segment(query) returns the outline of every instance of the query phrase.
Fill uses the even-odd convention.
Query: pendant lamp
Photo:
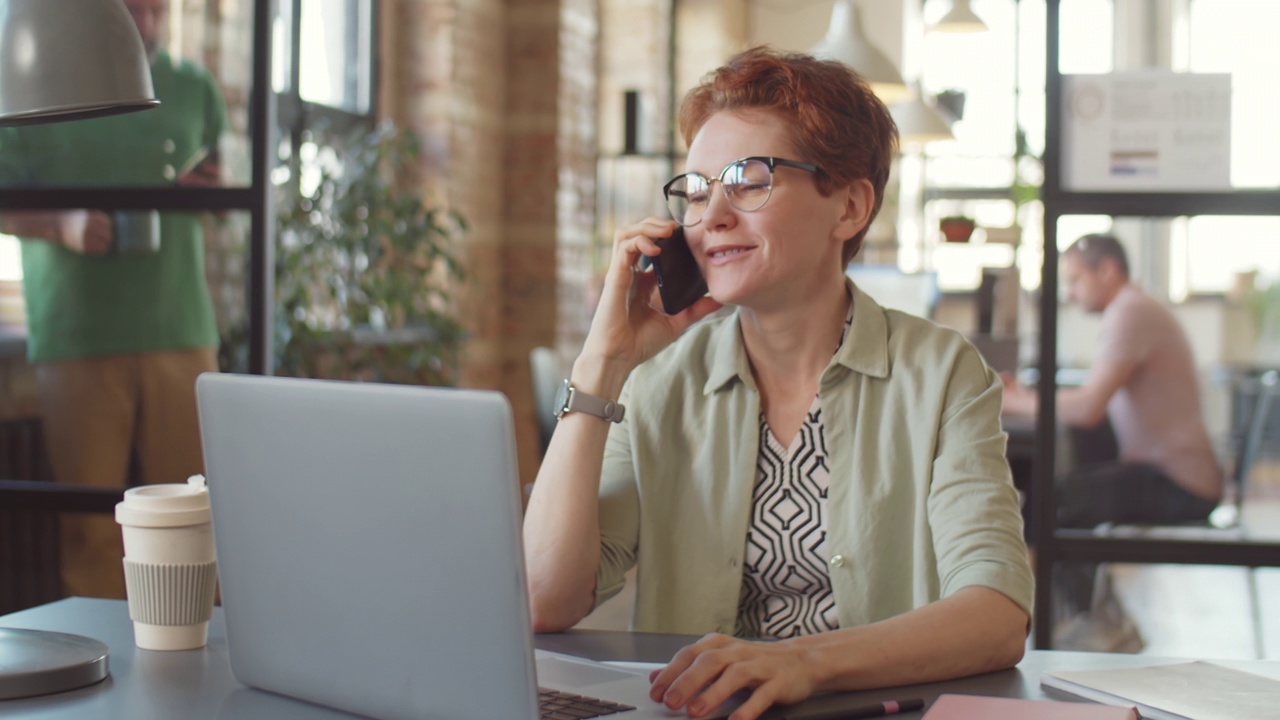
[[[940,32],[970,33],[977,32],[984,32],[989,29],[985,22],[970,8],[970,0],[952,0],[951,8],[930,30]]]
[[[78,119],[142,110],[159,105],[153,90],[148,59],[135,24],[120,0],[0,0],[0,126]]]
[[[920,144],[937,141],[954,139],[949,122],[913,83],[914,94],[911,98],[889,106],[890,113],[898,128],[901,145]]]
[[[858,9],[854,4],[854,0],[837,0],[833,7],[831,23],[825,38],[811,49],[810,53],[819,58],[837,60],[847,65],[868,81],[876,95],[887,105],[907,98],[909,93],[900,73],[891,61],[871,43],[862,31]]]

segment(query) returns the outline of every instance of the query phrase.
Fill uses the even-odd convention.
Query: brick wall
[[[459,312],[471,336],[464,350],[463,385],[503,390],[515,411],[522,483],[532,482],[539,460],[528,356],[534,346],[556,344],[563,315],[573,316],[576,292],[565,288],[586,276],[574,267],[590,239],[594,218],[594,110],[596,5],[592,0],[384,0],[383,113],[418,131],[424,140],[423,191],[461,211],[471,227],[459,250],[469,276],[458,287]]]

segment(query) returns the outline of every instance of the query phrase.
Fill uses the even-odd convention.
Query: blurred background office
[[[227,188],[204,196],[205,273],[218,331],[220,369],[495,388],[506,392],[515,410],[522,482],[531,482],[542,454],[531,351],[549,347],[562,363],[572,358],[585,332],[592,279],[604,268],[614,228],[663,211],[660,185],[682,169],[683,151],[670,115],[683,91],[734,52],[760,43],[797,51],[853,46],[897,118],[905,138],[882,211],[849,273],[884,302],[965,332],[997,368],[1027,375],[1039,362],[1041,301],[1056,311],[1058,382],[1082,376],[1096,352],[1097,321],[1058,298],[1041,298],[1045,183],[1048,0],[275,0],[269,26],[271,57],[254,57],[254,16],[265,0],[172,0],[164,31],[170,53],[208,68],[225,99],[229,126],[217,148]],[[1265,372],[1280,365],[1280,204],[1264,202],[1280,191],[1280,142],[1270,111],[1280,103],[1280,48],[1266,30],[1280,25],[1280,4],[1264,0],[1060,0],[1057,73],[1069,75],[1151,70],[1230,74],[1228,179],[1216,193],[1247,198],[1227,212],[1151,213],[1120,204],[1054,213],[1059,248],[1089,232],[1111,232],[1125,241],[1135,283],[1170,308],[1190,338],[1204,400],[1204,419],[1224,466],[1233,462],[1265,395]],[[1280,657],[1280,582],[1272,569],[1160,566],[1116,570],[1121,598],[1133,605],[1147,652]],[[33,369],[27,361],[19,241],[0,236],[0,480],[49,480]],[[6,611],[58,596],[62,588],[42,571],[56,551],[48,513],[0,510],[0,571],[34,589],[0,597]],[[1269,500],[1280,499],[1280,420],[1264,414],[1239,509],[1249,533],[1280,535]],[[265,62],[274,106],[264,133],[255,133],[254,76]],[[253,212],[235,204],[251,195],[269,204],[270,255],[254,243]],[[1011,459],[1023,481],[1030,472],[1034,425],[1012,430]],[[1056,460],[1063,471],[1079,459],[1065,430]],[[255,273],[270,274],[270,294],[254,294]],[[94,185],[105,191],[129,185],[125,176]],[[263,178],[251,170],[259,154],[270,159]]]

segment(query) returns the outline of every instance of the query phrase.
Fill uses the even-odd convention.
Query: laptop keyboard
[[[595,698],[543,688],[539,688],[540,717],[544,720],[584,720],[632,710],[634,707],[611,702]]]

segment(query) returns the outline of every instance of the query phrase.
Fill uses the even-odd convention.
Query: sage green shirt
[[[828,500],[828,564],[841,628],[868,624],[917,608],[970,586],[988,587],[1004,594],[1030,614],[1033,587],[1017,500],[1005,454],[1006,436],[1000,425],[1002,384],[973,347],[957,333],[898,311],[886,311],[853,285],[854,313],[849,335],[822,374],[819,391],[831,473]],[[738,611],[744,554],[760,438],[760,396],[745,355],[736,313],[703,321],[632,374],[623,393],[626,420],[612,428],[606,447],[600,495],[601,561],[597,576],[597,603],[619,592],[624,572],[638,563],[633,630],[696,634],[733,632]]]
[[[82,255],[49,241],[32,239],[23,241],[24,292],[28,318],[28,355],[33,362],[215,346],[218,336],[206,283],[202,231],[198,213],[164,212],[161,216],[159,253]],[[0,134],[0,183],[11,187],[126,186],[172,186],[184,163],[203,147],[216,151],[219,137],[226,128],[225,106],[219,88],[206,70],[158,51],[151,65],[153,84],[161,105],[151,110],[83,121],[4,129]]]

